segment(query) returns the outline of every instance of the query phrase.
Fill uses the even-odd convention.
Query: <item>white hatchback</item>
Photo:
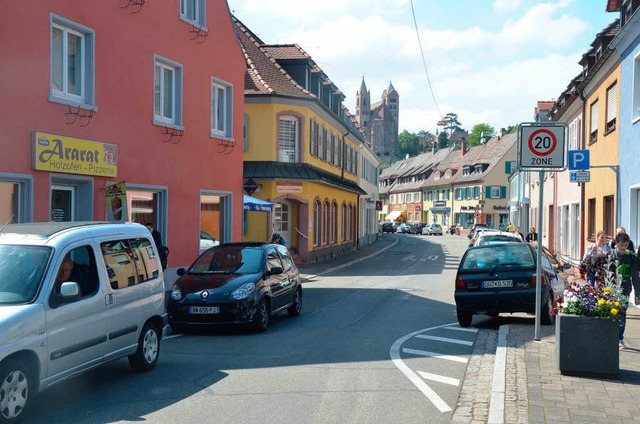
[[[9,224],[0,229],[0,422],[14,422],[24,419],[35,394],[57,383],[109,361],[127,356],[134,371],[148,371],[157,364],[163,330],[167,321],[163,270],[151,234],[146,227],[138,224],[126,224],[75,222],[49,222],[43,223]]]
[[[483,246],[487,245],[508,243],[517,242],[523,242],[523,241],[519,234],[511,232],[495,231],[483,231],[478,234],[474,243],[474,246]]]

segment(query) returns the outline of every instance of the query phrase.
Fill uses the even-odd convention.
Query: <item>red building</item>
[[[170,250],[169,267],[187,264],[198,254],[202,230],[221,241],[238,241],[242,238],[243,94],[246,64],[239,45],[226,1],[216,0],[143,1],[133,0],[80,2],[68,0],[27,0],[4,4],[0,19],[0,94],[0,227],[8,222],[107,220],[154,222]],[[127,194],[111,202],[117,183],[122,182]]]

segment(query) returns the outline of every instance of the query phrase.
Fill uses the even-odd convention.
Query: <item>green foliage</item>
[[[409,156],[415,156],[421,153],[421,150],[418,138],[416,134],[408,132],[409,131],[405,130],[398,136],[399,149],[401,157],[405,157],[408,153]]]
[[[442,131],[438,136],[438,148],[441,149],[448,148],[449,144],[448,142],[448,138],[446,132]]]
[[[444,130],[450,134],[451,134],[457,129],[462,130],[461,125],[461,123],[459,122],[457,114],[453,113],[448,113],[441,119],[447,124],[444,126]]]
[[[470,146],[476,146],[481,144],[485,142],[495,134],[495,129],[488,124],[482,123],[483,124],[478,124],[473,127],[468,139]]]

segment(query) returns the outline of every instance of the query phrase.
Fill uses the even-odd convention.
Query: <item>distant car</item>
[[[474,245],[475,246],[491,245],[496,244],[514,242],[523,242],[523,241],[519,234],[515,233],[498,231],[484,231],[480,232],[475,240]]]
[[[392,223],[383,223],[382,226],[382,233],[388,233],[392,234],[396,232],[396,230]]]
[[[477,227],[473,232],[469,234],[468,239],[469,237],[469,242],[468,246],[470,247],[474,246],[476,241],[481,234],[488,233],[498,233],[502,231],[494,229],[493,228],[483,227]]]
[[[458,269],[455,282],[455,298],[458,322],[463,328],[471,325],[473,314],[483,314],[494,316],[503,313],[525,312],[535,314],[536,306],[536,254],[535,247],[528,243],[503,243],[469,248],[462,257]],[[552,310],[554,305],[554,299],[563,293],[565,281],[561,272],[571,264],[562,265],[544,248],[542,258],[542,282],[540,303],[541,323],[547,325],[552,324],[553,320]]]
[[[220,244],[220,242],[208,233],[204,231],[200,231],[200,253],[209,248]]]
[[[434,224],[436,223],[432,224],[429,224],[422,228],[422,234],[425,235],[438,235],[442,236],[443,234],[442,226],[439,224]]]
[[[411,227],[409,232],[411,233],[409,234],[416,234],[421,235],[422,233],[422,229],[429,224],[424,223],[414,223]]]
[[[268,327],[272,315],[286,310],[290,316],[299,316],[302,308],[302,286],[298,270],[285,246],[268,243],[225,243],[209,249],[199,256],[188,269],[181,268],[177,270],[179,277],[171,289],[167,307],[169,325],[176,331],[183,331],[192,328],[215,325],[224,325],[247,324],[257,331],[265,331]]]
[[[482,229],[490,229],[490,227],[488,224],[484,223],[476,223],[471,227],[469,235],[467,236],[470,240],[471,239],[476,231]]]
[[[405,223],[401,223],[398,225],[397,232],[397,233],[401,233],[405,234],[410,232],[410,225],[409,225]]]

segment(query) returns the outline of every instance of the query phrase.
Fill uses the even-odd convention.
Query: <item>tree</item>
[[[436,136],[432,133],[428,131],[421,130],[417,134],[418,141],[421,148],[421,152],[425,152],[430,151],[435,147],[437,150],[437,141]]]
[[[421,153],[420,145],[416,134],[408,132],[409,131],[405,130],[398,136],[399,149],[401,157],[405,157],[407,155],[411,156],[415,156]]]
[[[446,132],[444,131],[442,131],[438,136],[438,147],[439,149],[443,149],[448,148],[448,137]]]
[[[457,129],[462,130],[461,125],[462,124],[458,121],[458,117],[457,114],[453,113],[448,113],[441,119],[447,124],[444,126],[444,130],[449,132],[449,136],[450,135]]]
[[[495,134],[495,129],[488,124],[482,123],[483,124],[478,124],[473,127],[468,139],[470,146],[476,146],[485,142]]]

